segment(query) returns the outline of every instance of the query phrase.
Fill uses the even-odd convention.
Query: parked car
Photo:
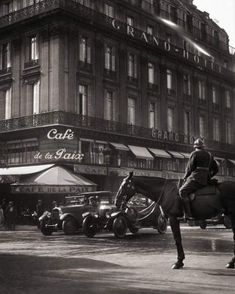
[[[224,213],[220,213],[220,214],[213,218],[199,221],[199,225],[201,229],[206,229],[207,225],[214,225],[223,224],[227,229],[231,229],[231,222],[229,218]]]
[[[83,224],[83,230],[84,234],[88,237],[93,237],[96,233],[105,229],[106,230],[114,233],[117,238],[122,238],[126,235],[127,229],[133,234],[137,233],[140,228],[148,227],[152,227],[155,229],[157,229],[160,234],[164,234],[167,229],[167,219],[163,215],[161,210],[157,203],[151,202],[145,197],[141,195],[137,195],[133,197],[124,210],[117,210],[116,206],[110,205],[103,205],[98,208],[96,212],[88,212],[83,214],[84,219]]]
[[[46,212],[39,218],[41,232],[45,235],[50,235],[54,232],[59,230],[63,230],[66,235],[70,235],[82,228],[83,218],[83,214],[87,212],[97,211],[97,205],[104,203],[112,204],[114,200],[114,195],[109,191],[95,191],[93,192],[87,192],[76,195],[70,195],[65,197],[66,205],[53,208],[51,212]]]

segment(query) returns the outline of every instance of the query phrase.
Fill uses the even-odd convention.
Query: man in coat
[[[209,181],[213,176],[217,174],[218,170],[218,166],[211,153],[205,150],[205,146],[202,140],[199,138],[195,140],[194,145],[195,150],[191,154],[187,165],[184,177],[184,182],[179,191],[180,196],[183,201],[185,212],[185,219],[193,219],[190,204],[190,200],[188,196],[192,193],[201,188],[207,185]]]

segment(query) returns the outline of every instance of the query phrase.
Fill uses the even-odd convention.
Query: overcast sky
[[[228,33],[230,41],[230,45],[234,47],[235,47],[235,0],[194,0],[194,4],[202,11],[206,11],[210,14],[210,18],[216,20],[219,26],[221,27]]]

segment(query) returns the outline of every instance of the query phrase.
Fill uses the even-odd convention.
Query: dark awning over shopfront
[[[168,154],[165,150],[161,149],[152,148],[148,148],[154,155],[156,157],[167,158],[171,158],[170,154]]]
[[[115,148],[116,149],[122,151],[129,151],[129,148],[123,144],[119,143],[115,143],[111,142],[109,144]]]
[[[136,157],[136,158],[143,159],[152,159],[153,161],[153,156],[151,154],[148,150],[147,148],[138,146],[128,145],[128,146],[130,150]]]
[[[96,184],[89,180],[79,175],[75,175],[70,171],[62,167],[58,166],[53,166],[51,168],[33,175],[22,177],[20,181],[11,185],[12,193],[28,193],[32,194],[33,193],[37,194],[48,193],[52,194],[67,193],[78,193],[88,191],[92,191],[96,190]]]

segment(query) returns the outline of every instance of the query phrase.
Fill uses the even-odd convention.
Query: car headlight
[[[110,212],[106,212],[105,215],[106,218],[110,218],[111,217],[111,213]]]

